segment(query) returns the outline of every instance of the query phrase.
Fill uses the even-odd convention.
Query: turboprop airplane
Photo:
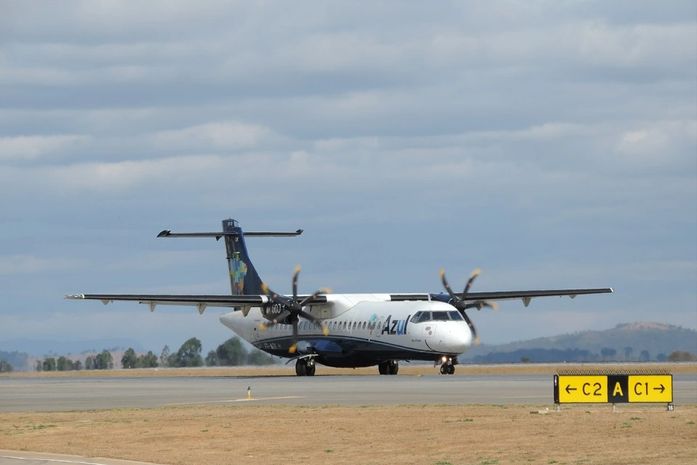
[[[221,322],[244,339],[265,352],[294,361],[297,376],[314,376],[317,363],[334,367],[356,367],[377,366],[380,375],[397,375],[400,361],[433,361],[443,375],[454,373],[458,355],[478,341],[476,328],[466,311],[470,309],[495,308],[498,300],[521,299],[526,307],[534,297],[571,296],[614,292],[610,288],[479,292],[469,292],[478,272],[471,275],[462,293],[454,293],[441,269],[440,277],[446,293],[401,293],[333,294],[325,288],[308,295],[298,295],[299,266],[292,276],[292,295],[281,295],[271,290],[260,278],[248,255],[245,237],[290,237],[302,234],[302,230],[291,232],[244,232],[235,219],[225,219],[220,232],[176,233],[166,229],[157,235],[161,238],[190,238],[213,237],[217,240],[224,238],[232,293],[227,295],[80,294],[65,296],[69,299],[99,300],[106,304],[115,301],[134,301],[148,305],[152,312],[157,305],[176,305],[195,306],[202,315],[207,307],[231,308],[219,318]]]

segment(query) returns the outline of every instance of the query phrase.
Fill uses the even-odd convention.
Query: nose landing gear
[[[453,375],[455,371],[455,364],[457,364],[457,358],[444,356],[439,360],[441,361],[440,372],[441,375]]]

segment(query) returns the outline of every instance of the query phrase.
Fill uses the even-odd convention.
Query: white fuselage
[[[320,352],[324,355],[319,360],[325,364],[339,366],[367,366],[386,359],[417,360],[436,360],[445,355],[454,356],[463,352],[472,344],[473,338],[470,328],[456,309],[447,303],[436,301],[390,301],[390,294],[328,294],[326,304],[306,306],[305,311],[320,319],[328,331],[328,336],[324,336],[319,326],[301,318],[298,329],[298,354]],[[261,308],[253,306],[246,316],[240,311],[229,312],[220,317],[221,322],[240,336],[260,349],[276,355],[289,357],[288,348],[292,343],[292,324],[278,324],[262,331],[263,322],[269,322],[262,314]]]

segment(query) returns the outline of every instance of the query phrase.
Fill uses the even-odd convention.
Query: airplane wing
[[[521,299],[526,307],[530,304],[532,298],[558,296],[568,296],[572,299],[579,295],[610,293],[614,292],[612,288],[582,288],[579,289],[532,290],[514,291],[468,292],[464,298],[465,301],[493,301],[502,300]],[[433,300],[449,301],[451,297],[447,294],[441,293],[430,295]],[[462,299],[464,294],[458,292],[457,296]]]
[[[258,307],[271,302],[267,295],[170,295],[148,294],[75,294],[65,296],[66,299],[75,300],[99,300],[106,304],[116,301],[134,301],[143,304],[148,304],[152,312],[157,305],[172,305],[195,306],[201,314],[208,307],[225,307],[245,311],[252,307]],[[308,304],[327,304],[326,296],[320,295],[308,301]],[[297,296],[301,299],[306,296]]]

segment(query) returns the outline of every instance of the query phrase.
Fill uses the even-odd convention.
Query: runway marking
[[[42,461],[49,462],[64,463],[84,465],[105,465],[105,462],[90,462],[80,461],[61,459],[54,459],[38,457],[24,457],[12,456],[0,455],[0,458],[4,458],[16,460],[33,461]]]
[[[301,399],[305,396],[275,396],[273,397],[263,397],[243,398],[225,400],[211,401],[190,402],[172,403],[165,404],[165,406],[176,406],[195,405],[216,404],[229,403],[246,402],[265,401],[278,400]]]

